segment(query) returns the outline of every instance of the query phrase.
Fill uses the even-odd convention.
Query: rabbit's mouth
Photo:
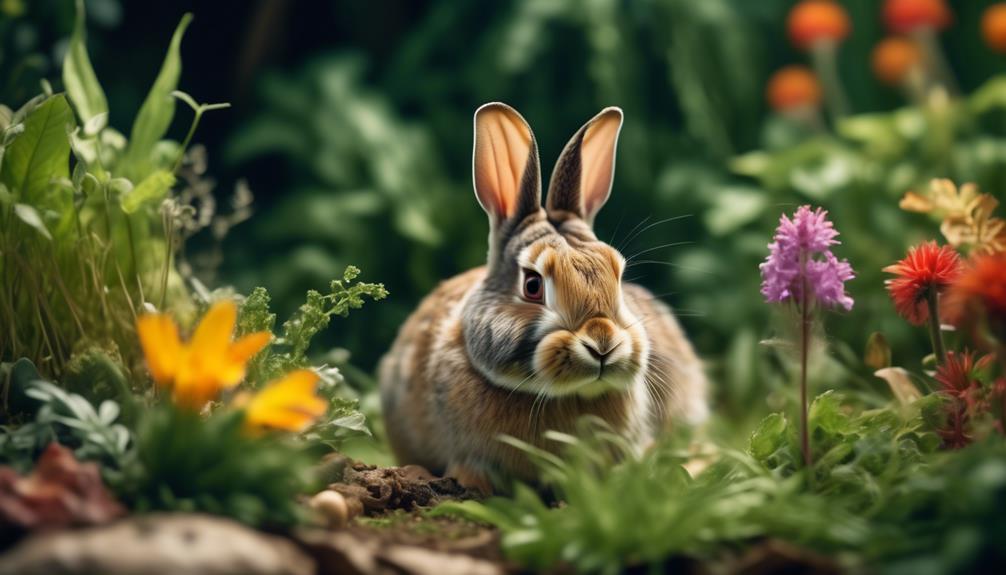
[[[571,395],[596,396],[608,391],[628,389],[642,369],[638,359],[641,355],[629,337],[614,338],[609,341],[601,342],[570,331],[560,330],[547,335],[537,347],[534,359],[534,370],[541,380],[547,382],[545,393],[555,396]]]

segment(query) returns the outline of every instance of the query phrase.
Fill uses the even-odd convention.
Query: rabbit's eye
[[[524,298],[531,301],[542,301],[544,293],[544,287],[541,275],[536,272],[529,270],[524,270],[523,291]]]

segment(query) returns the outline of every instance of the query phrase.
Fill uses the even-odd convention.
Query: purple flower
[[[826,306],[840,306],[847,310],[852,309],[853,301],[844,291],[844,282],[855,277],[852,268],[846,260],[839,261],[830,251],[831,246],[840,243],[835,238],[838,234],[831,222],[826,219],[827,212],[820,208],[812,211],[809,206],[801,206],[791,219],[782,214],[773,242],[769,244],[770,254],[760,266],[762,281],[761,292],[768,302],[779,302],[792,299],[799,304],[803,299],[803,285],[807,286],[810,298]]]

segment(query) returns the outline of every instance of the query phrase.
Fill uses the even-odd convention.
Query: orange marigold
[[[981,28],[982,36],[986,44],[993,50],[1000,53],[1006,53],[1006,3],[999,3],[988,6],[983,13],[981,20]]]
[[[838,42],[844,39],[849,35],[851,28],[850,20],[844,8],[833,0],[804,0],[793,7],[789,13],[787,20],[787,28],[790,39],[798,48],[806,49],[816,42],[824,40]]]
[[[872,68],[875,75],[883,82],[890,85],[896,85],[901,84],[912,70],[920,64],[922,58],[921,51],[915,42],[901,37],[891,37],[883,40],[875,47],[872,56]]]
[[[816,77],[813,72],[804,66],[792,65],[780,69],[770,78],[766,89],[766,98],[773,109],[779,111],[805,106],[817,106],[821,101],[822,96],[820,86]]]

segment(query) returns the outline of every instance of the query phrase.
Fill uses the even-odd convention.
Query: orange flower
[[[984,12],[981,19],[981,29],[983,38],[986,44],[993,50],[1000,53],[1006,53],[1006,3],[999,3],[989,6]]]
[[[246,363],[269,343],[271,333],[257,332],[232,341],[237,312],[237,306],[232,301],[221,301],[214,304],[204,315],[189,342],[183,343],[180,338],[178,326],[169,316],[161,314],[147,314],[138,319],[137,330],[151,376],[159,386],[171,390],[174,403],[193,410],[200,410],[223,390],[234,387],[244,378]]]
[[[793,7],[787,18],[787,29],[791,40],[798,48],[807,49],[817,42],[822,41],[838,42],[844,39],[849,35],[851,28],[849,18],[843,7],[833,1],[827,0],[804,0]]]
[[[921,51],[914,41],[898,37],[890,37],[878,43],[873,52],[872,59],[872,67],[875,75],[883,82],[889,85],[899,85],[904,81],[910,72],[921,63]]]
[[[886,0],[883,7],[883,17],[886,24],[892,32],[901,34],[910,32],[918,28],[929,28],[940,31],[950,25],[953,17],[944,0]]]
[[[261,391],[250,397],[246,396],[239,398],[238,403],[245,410],[245,425],[254,430],[274,429],[298,432],[304,430],[316,419],[326,413],[327,405],[325,400],[315,395],[318,375],[307,368],[294,371],[271,383]]]
[[[934,240],[911,248],[905,258],[895,264],[882,268],[886,272],[898,276],[885,282],[898,313],[911,323],[917,325],[923,324],[929,317],[927,299],[931,294],[943,292],[960,274],[960,259],[958,254],[950,245],[938,246]]]
[[[1006,341],[1006,252],[989,255],[981,255],[974,258],[953,284],[948,296],[954,315],[959,316],[970,323],[987,324],[993,334],[1001,343]]]
[[[821,89],[816,77],[807,67],[793,65],[785,67],[777,71],[769,80],[766,91],[766,97],[770,105],[774,110],[781,111],[801,107],[815,107],[821,102]]]

